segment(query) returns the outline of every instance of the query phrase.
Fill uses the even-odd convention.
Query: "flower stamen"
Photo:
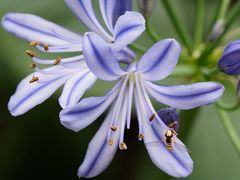
[[[119,144],[121,145],[119,146],[120,150],[127,150],[127,145],[123,142]]]
[[[149,119],[150,123],[151,122],[155,119],[156,114],[155,113],[151,115]]]
[[[49,50],[49,46],[46,42],[43,46],[45,51],[48,51]]]
[[[113,139],[111,138],[109,138],[108,143],[111,147],[113,144]]]
[[[26,54],[30,57],[32,58],[36,56],[36,53],[35,52],[30,50],[26,50],[25,53]]]
[[[34,63],[33,63],[28,67],[31,69],[35,69],[37,65]]]
[[[114,132],[116,132],[117,128],[116,126],[111,126],[111,130]]]
[[[39,80],[39,78],[38,77],[33,75],[32,79],[28,82],[31,83],[33,83]]]
[[[54,65],[57,65],[61,62],[62,58],[61,57],[57,57],[54,62]]]
[[[140,133],[139,135],[138,133],[138,139],[141,140],[144,138],[144,134]]]
[[[35,47],[40,44],[38,43],[40,42],[34,41],[30,43],[30,46]]]

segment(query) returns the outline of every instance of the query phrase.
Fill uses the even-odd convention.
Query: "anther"
[[[35,76],[33,76],[31,80],[30,79],[29,83],[33,83],[39,80],[39,78]]]
[[[119,148],[121,149],[119,150],[127,150],[127,145],[123,142],[121,143]]]
[[[141,139],[145,138],[144,137],[144,134],[138,134],[138,138]]]
[[[26,50],[25,52],[28,56],[32,58],[36,56],[36,53],[34,51]]]
[[[150,122],[154,120],[155,118],[155,113],[151,115],[149,119]]]
[[[62,58],[61,57],[57,57],[54,62],[54,65],[57,65],[61,62]]]
[[[111,130],[115,132],[117,129],[117,127],[116,126],[112,126],[111,129]]]
[[[34,63],[30,65],[29,68],[31,69],[35,69],[37,65]]]
[[[30,46],[34,47],[40,44],[38,43],[40,42],[34,41],[30,43]]]
[[[113,144],[113,139],[111,138],[108,140],[108,143],[111,147]]]
[[[49,49],[49,47],[47,43],[45,43],[44,46],[43,46],[45,51],[48,51]]]

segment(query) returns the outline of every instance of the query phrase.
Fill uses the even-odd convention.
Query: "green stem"
[[[145,51],[143,47],[139,45],[134,44],[130,44],[129,47],[133,50],[140,54],[146,53],[145,52]]]
[[[221,3],[221,5],[219,11],[218,18],[216,19],[224,19],[226,12],[230,3],[230,0],[222,0]]]
[[[239,108],[240,106],[240,101],[238,101],[234,104],[226,104],[222,101],[220,100],[216,102],[216,106],[224,110],[229,111],[233,111]]]
[[[186,30],[186,26],[183,26],[182,20],[181,22],[178,16],[177,16],[175,12],[176,12],[172,6],[171,1],[172,0],[163,0],[161,1],[173,25],[179,36],[179,37],[184,44],[187,48],[190,53],[192,53],[192,44],[190,35],[187,29]]]
[[[222,0],[220,1],[219,2],[218,7],[212,20],[209,30],[208,34],[210,34],[216,22],[220,19],[224,19],[226,12],[230,3],[230,0]]]
[[[150,21],[149,17],[146,17],[146,31],[152,40],[155,42],[159,41],[160,38],[158,34],[151,28]]]
[[[204,18],[205,4],[205,0],[197,0],[196,7],[197,7],[196,18],[195,31],[194,44],[195,50],[201,42],[202,40],[204,29]]]
[[[216,39],[216,41],[207,48],[205,50],[199,58],[199,64],[201,65],[205,63],[203,60],[207,58],[212,52],[219,44],[223,38],[226,33],[229,29],[233,23],[236,17],[239,15],[240,11],[240,1],[238,1],[230,12],[230,14],[228,18],[226,19],[225,26],[223,34]]]
[[[232,123],[230,117],[229,119],[228,113],[224,110],[220,108],[217,105],[216,107],[220,117],[221,122],[225,130],[233,145],[235,149],[239,156],[240,156],[240,140],[236,131]]]
[[[220,68],[219,70],[218,66],[213,67],[215,68],[210,69],[206,68],[202,68],[201,70],[204,75],[208,77],[210,77],[220,72]]]

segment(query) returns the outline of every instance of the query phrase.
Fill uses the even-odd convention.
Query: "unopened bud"
[[[138,0],[138,3],[140,11],[144,17],[148,17],[151,16],[152,13],[154,9],[156,4],[156,0]]]
[[[179,115],[175,108],[166,108],[159,110],[157,113],[160,118],[165,124],[167,126],[170,128],[175,129],[173,130],[177,132],[179,128]]]
[[[225,26],[224,28],[224,26],[225,24],[223,19],[219,19],[221,20],[216,21],[213,27],[212,31],[209,36],[209,38],[208,36],[209,41],[213,42],[214,41],[219,37],[221,36],[224,31]]]
[[[219,61],[218,62],[218,68],[225,73],[231,75],[240,75],[240,44],[240,40],[236,40],[236,41],[231,42],[226,46],[222,55]]]

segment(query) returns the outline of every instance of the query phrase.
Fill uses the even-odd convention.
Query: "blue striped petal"
[[[125,14],[119,17],[114,28],[114,43],[113,47],[114,51],[118,51],[120,50],[129,44],[130,44],[140,36],[145,29],[145,20],[141,14],[137,12],[126,12]]]
[[[98,78],[109,81],[115,80],[122,76],[123,75],[127,73],[121,68],[110,47],[98,34],[92,32],[90,33],[86,33],[84,37],[83,44],[83,52],[85,59],[86,62],[89,68]]]
[[[148,91],[151,96],[159,102],[172,107],[179,109],[190,109],[201,106],[205,105],[209,105],[217,100],[221,97],[224,91],[224,87],[219,83],[215,82],[203,82],[186,85],[173,85],[175,86],[160,85],[149,82],[146,82],[146,86]]]
[[[163,79],[169,75],[174,69],[178,61],[179,56],[181,51],[181,48],[178,42],[173,39],[166,39],[158,42],[149,49],[142,57],[139,62],[136,70],[143,73],[143,78],[147,80],[153,81],[157,81]]]
[[[126,11],[130,11],[132,8],[132,0],[120,0],[122,1],[116,0],[110,0],[112,1],[106,0],[99,0],[99,3],[102,15],[106,25],[111,32],[113,33],[113,30],[116,22],[119,16],[123,15],[125,12]]]
[[[119,81],[110,92],[108,92],[105,96],[101,97],[94,97],[86,98],[82,99],[79,103],[72,107],[66,108],[61,111],[60,116],[61,124],[67,128],[77,132],[81,130],[92,123],[93,122],[105,111],[116,97],[119,91],[119,88],[121,81]]]
[[[29,14],[15,13],[9,13],[4,16],[4,17],[2,21],[2,26],[9,32],[21,38],[30,42],[33,41],[37,41],[41,43],[46,43],[50,45],[56,45],[79,44],[74,47],[79,46],[78,51],[81,51],[82,36],[78,34],[72,32],[60,26],[34,15]]]
[[[33,108],[37,105],[42,103],[43,102],[48,98],[67,80],[69,73],[67,72],[60,72],[64,69],[60,66],[56,66],[46,69],[47,72],[53,72],[53,74],[47,74],[49,75],[38,73],[40,72],[36,72],[28,76],[20,82],[15,93],[10,99],[8,106],[9,110],[13,116],[16,116],[21,115]],[[28,82],[32,79],[33,75],[39,78],[39,81],[32,83]],[[54,74],[57,70],[58,74]]]
[[[144,142],[150,157],[153,163],[159,168],[169,175],[172,176],[179,178],[181,177],[185,177],[189,176],[192,172],[193,168],[193,162],[184,144],[175,136],[173,139],[173,149],[169,151],[166,147],[164,140],[164,135],[167,129],[163,124],[156,120],[155,119],[151,125],[145,121],[143,123],[144,135]]]
[[[79,168],[78,172],[78,176],[81,177],[88,177],[86,178],[94,177],[98,175],[107,168],[110,163],[112,160],[117,150],[118,146],[118,141],[120,134],[120,130],[115,132],[112,136],[111,138],[112,138],[114,143],[110,146],[108,143],[108,141],[107,137],[111,123],[112,113],[110,112],[104,121],[102,125],[89,144],[86,155],[83,162]],[[119,124],[116,129],[120,129]]]
[[[72,11],[85,25],[87,27],[92,31],[97,33],[101,35],[104,39],[108,41],[112,41],[112,37],[106,32],[99,22],[99,21],[96,16],[95,13],[92,3],[92,0],[65,0],[66,3]]]
[[[59,102],[62,108],[66,108],[68,106],[72,106],[76,104],[87,90],[93,86],[97,79],[95,75],[93,75],[89,70],[85,70],[81,72],[76,74],[69,78],[66,82],[62,93],[59,99]]]
[[[232,75],[239,75],[240,73],[240,40],[239,40],[232,42],[228,44],[224,50],[224,51],[218,63],[218,65],[219,69],[220,69],[226,73]]]
[[[114,53],[115,57],[117,58],[118,62],[120,62],[124,63],[129,64],[134,61],[135,57],[135,53],[131,50],[128,48],[127,47],[123,48],[123,49],[119,51]]]

